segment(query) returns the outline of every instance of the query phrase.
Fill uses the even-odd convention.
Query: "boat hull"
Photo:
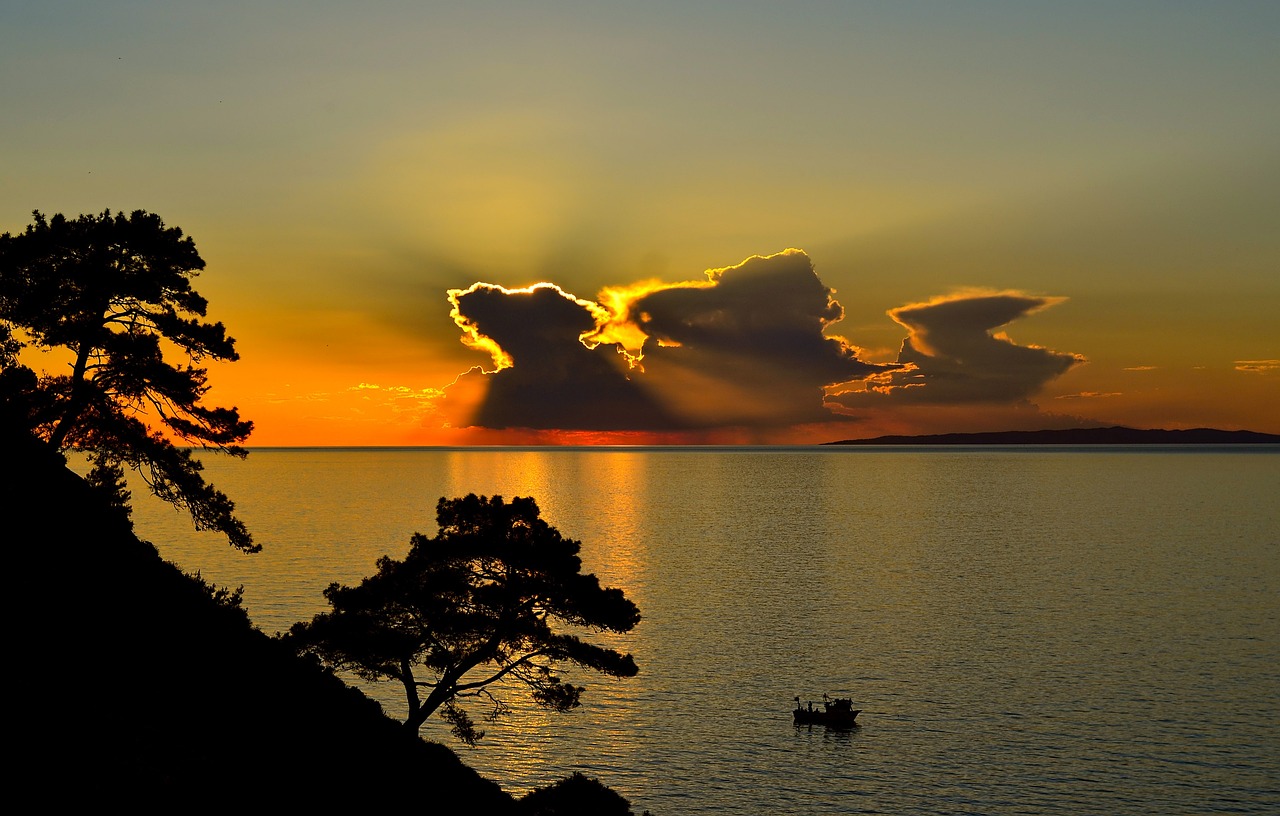
[[[798,708],[793,713],[795,725],[821,725],[831,728],[851,728],[857,726],[856,718],[862,711],[857,709],[821,710],[823,709],[809,710]]]

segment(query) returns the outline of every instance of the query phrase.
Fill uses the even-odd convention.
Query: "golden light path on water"
[[[443,496],[460,496],[473,491],[483,495],[532,496],[537,500],[543,516],[568,537],[578,537],[580,509],[575,506],[583,489],[609,498],[609,513],[597,515],[592,540],[583,542],[584,571],[594,572],[605,586],[620,587],[643,611],[646,607],[647,571],[639,531],[646,519],[641,497],[645,495],[648,472],[643,463],[644,453],[621,450],[606,456],[575,457],[562,468],[547,468],[546,451],[454,451],[444,454],[449,482]],[[546,777],[542,767],[548,753],[554,753],[558,733],[579,723],[528,704],[517,689],[511,689],[512,714],[499,726],[489,726],[485,740],[504,749],[503,771],[513,778],[535,779]],[[576,682],[587,685],[591,727],[608,747],[603,753],[627,753],[635,736],[624,722],[636,708],[634,685],[607,677],[577,677]],[[608,641],[612,647],[628,653],[636,650],[636,643],[644,637],[643,626],[632,635],[603,637],[583,632],[583,637]],[[399,699],[383,706],[399,712]],[[438,727],[435,739],[449,739]],[[608,519],[602,530],[599,520]]]

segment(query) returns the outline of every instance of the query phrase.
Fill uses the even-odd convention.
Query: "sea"
[[[920,447],[678,448],[256,449],[245,461],[204,455],[207,478],[232,497],[263,552],[245,556],[133,484],[136,530],[169,560],[219,586],[243,587],[243,604],[257,627],[271,635],[326,610],[325,586],[358,583],[381,556],[404,557],[413,533],[435,534],[437,501],[469,494],[534,497],[546,520],[582,545],[583,568],[634,600],[644,617],[633,632],[596,641],[633,654],[641,672],[629,680],[569,672],[564,677],[587,687],[580,708],[562,714],[541,710],[514,688],[504,689],[512,713],[492,724],[475,715],[486,734],[474,749],[455,741],[443,721],[429,721],[421,735],[454,747],[464,761],[517,796],[577,771],[598,779],[655,816],[682,814],[1145,814],[1280,813],[1280,450],[1212,446],[1200,448]],[[792,723],[795,701],[821,701],[823,694],[854,699],[859,726],[845,731]],[[406,711],[401,687],[351,679],[398,719]]]

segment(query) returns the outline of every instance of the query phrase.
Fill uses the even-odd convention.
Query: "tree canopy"
[[[0,409],[5,421],[24,424],[26,429],[59,450],[74,448],[88,452],[94,464],[93,481],[118,487],[124,464],[138,471],[156,495],[189,511],[197,527],[222,532],[233,546],[250,553],[259,549],[235,514],[232,501],[203,480],[201,463],[175,440],[240,456],[253,424],[240,418],[235,408],[206,407],[201,401],[208,389],[205,361],[237,361],[238,355],[222,323],[204,322],[208,303],[190,283],[205,265],[191,238],[175,227],[166,227],[159,216],[140,210],[127,215],[107,211],[99,215],[82,215],[72,221],[59,213],[48,219],[38,211],[23,233],[0,235]],[[67,352],[67,373],[32,372],[18,357],[26,347]],[[186,358],[176,366],[166,358],[166,353]]]
[[[315,655],[332,668],[351,671],[367,680],[395,680],[404,685],[408,706],[406,726],[415,732],[438,709],[460,739],[472,744],[482,736],[462,703],[468,698],[485,697],[491,721],[508,709],[498,691],[513,684],[524,685],[538,704],[561,712],[578,706],[584,687],[561,681],[559,671],[573,665],[616,677],[633,677],[638,670],[632,656],[588,642],[577,635],[553,630],[553,622],[581,632],[629,632],[640,620],[638,608],[617,588],[602,588],[595,575],[581,573],[580,542],[567,538],[543,520],[534,499],[472,496],[438,501],[438,534],[431,538],[415,533],[405,559],[379,558],[376,573],[352,588],[333,583],[324,592],[333,610],[292,626],[289,637],[301,652]]]

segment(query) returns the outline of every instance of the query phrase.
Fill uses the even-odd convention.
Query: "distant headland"
[[[1183,430],[1149,429],[1137,429],[1120,426],[1043,430],[937,434],[904,436],[893,435],[862,439],[853,439],[824,443],[828,445],[1203,445],[1280,444],[1280,435],[1248,431],[1231,431],[1206,428]]]

